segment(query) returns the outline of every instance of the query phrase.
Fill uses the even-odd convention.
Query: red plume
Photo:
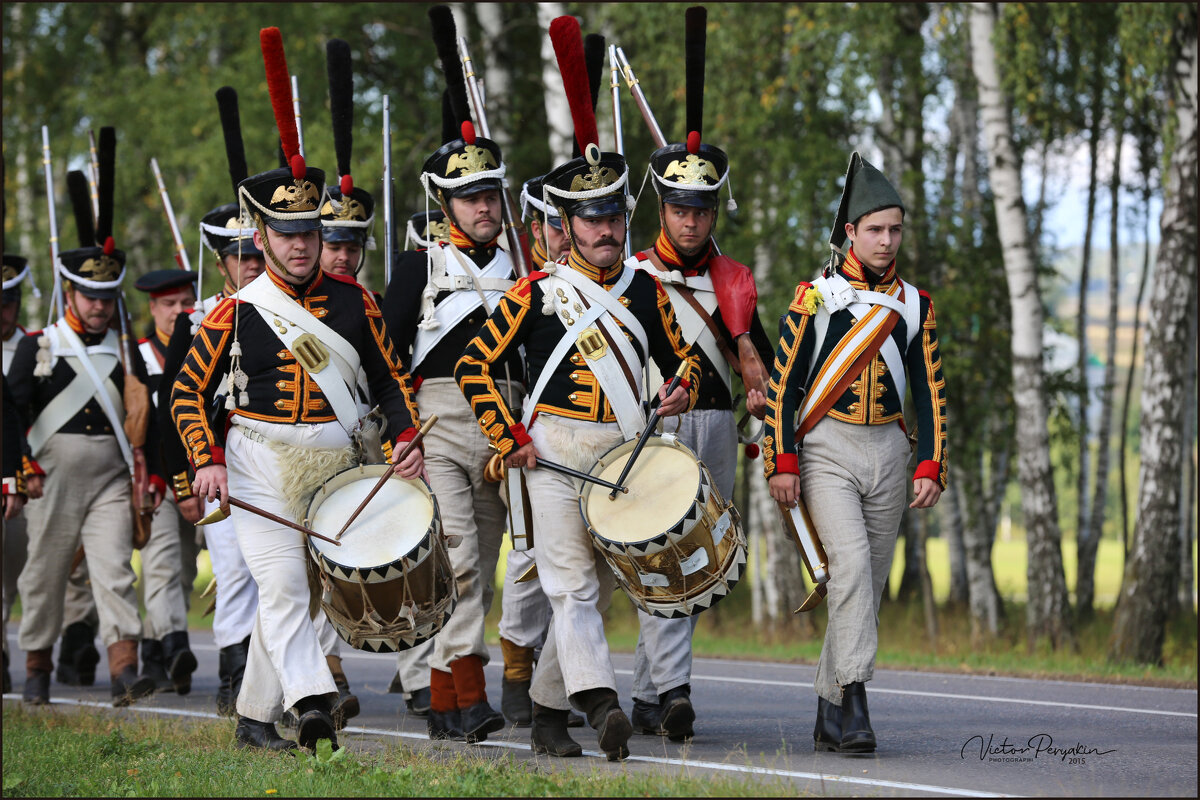
[[[105,255],[111,255],[115,250],[115,240],[111,235],[106,238],[103,247],[103,251]]]
[[[343,196],[348,198],[353,191],[353,180],[350,174],[346,174],[341,177],[340,184],[340,190]]]
[[[580,27],[577,19],[571,16],[561,16],[552,21],[549,28],[549,34],[552,41],[573,119],[575,134],[581,153],[586,153],[588,144],[598,144],[599,140],[594,110],[591,103],[590,87],[584,54]]]
[[[688,133],[687,140],[687,149],[690,154],[697,154],[700,144],[700,132],[693,130]]]
[[[281,140],[283,150],[294,177],[299,180],[304,178],[306,170],[303,158],[299,153],[299,138],[292,105],[290,79],[280,30],[276,27],[269,27],[260,30],[260,40],[269,92]]]
[[[469,120],[462,122],[461,129],[462,137],[466,144],[473,145],[476,140],[476,132],[473,123]]]

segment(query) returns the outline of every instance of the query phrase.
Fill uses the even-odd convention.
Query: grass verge
[[[294,757],[233,749],[232,722],[179,720],[122,716],[90,709],[24,709],[18,704],[6,704],[3,716],[3,796],[353,797],[364,796],[422,797],[555,796],[617,797],[648,796],[794,796],[795,787],[779,779],[751,777],[743,779],[634,771],[612,764],[572,770],[550,768],[506,754],[496,758],[460,752],[423,753],[392,743],[379,752],[368,752],[354,744],[339,751]]]

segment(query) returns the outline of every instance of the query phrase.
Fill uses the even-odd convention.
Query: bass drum
[[[457,603],[457,586],[446,548],[436,500],[423,480],[407,480],[397,477],[389,480],[342,535],[340,546],[308,536],[311,580],[319,587],[321,606],[340,636],[352,647],[371,652],[392,652],[409,649],[433,637],[442,628]],[[350,467],[326,481],[310,501],[306,524],[314,531],[333,538],[390,466],[383,464]]]
[[[649,439],[626,480],[629,492],[610,499],[610,489],[585,481],[580,496],[580,511],[588,531],[631,600],[645,612],[664,618],[688,616],[708,608],[727,595],[740,579],[746,567],[746,541],[737,511],[721,497],[706,466],[672,434]],[[628,441],[604,453],[590,471],[591,475],[615,484],[637,441]]]

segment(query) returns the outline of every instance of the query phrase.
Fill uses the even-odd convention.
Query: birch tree
[[[1179,436],[1182,408],[1188,394],[1185,385],[1191,344],[1187,338],[1195,310],[1197,283],[1197,133],[1196,129],[1197,13],[1195,6],[1180,6],[1171,39],[1168,67],[1169,94],[1174,113],[1173,146],[1168,166],[1155,281],[1152,285],[1145,343],[1145,363],[1142,395],[1141,444],[1137,522],[1116,613],[1110,655],[1113,660],[1160,664],[1167,617],[1176,606],[1174,594],[1179,568],[1180,477],[1184,456],[1184,443]]]
[[[541,47],[542,69],[541,80],[545,101],[548,143],[552,162],[547,169],[571,159],[574,129],[569,107],[549,32],[550,22],[565,14],[564,4],[555,2],[537,3],[537,21],[543,32]]]
[[[1061,550],[1061,540],[1049,448],[1048,403],[1042,360],[1044,314],[1030,244],[1017,155],[1013,145],[1008,105],[1000,89],[999,68],[992,39],[995,28],[995,10],[991,4],[972,4],[969,14],[973,69],[978,83],[981,120],[1010,299],[1013,363],[1013,396],[1018,422],[1018,475],[1022,493],[1022,512],[1026,527],[1028,600],[1026,614],[1029,643],[1046,636],[1055,648],[1073,639]]]

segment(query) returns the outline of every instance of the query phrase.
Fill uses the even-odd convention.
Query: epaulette
[[[544,278],[549,277],[549,273],[542,271],[535,270],[531,271],[527,277],[529,281],[533,281],[540,280]]]
[[[359,285],[362,292],[366,314],[371,317],[380,317],[381,313],[379,308],[377,299],[372,292]]]
[[[232,326],[232,319],[236,305],[240,302],[231,298],[224,298],[203,318],[202,327],[215,330],[229,330]]]
[[[145,337],[138,340],[138,344],[140,345],[146,343],[150,341],[150,337]]]
[[[928,300],[928,313],[925,319],[922,327],[925,329],[936,329],[933,297],[929,293],[923,290],[918,290],[920,296]]]
[[[649,255],[647,251],[640,251],[635,254],[635,258],[639,261],[645,261],[649,260]]]
[[[343,283],[350,284],[362,288],[355,278],[349,276],[328,272],[324,273],[325,278],[337,280]]]
[[[806,315],[812,315],[816,309],[816,295],[808,296],[809,290],[813,289],[812,283],[802,282],[797,285],[796,293],[792,302],[789,307],[789,312],[794,312]]]

